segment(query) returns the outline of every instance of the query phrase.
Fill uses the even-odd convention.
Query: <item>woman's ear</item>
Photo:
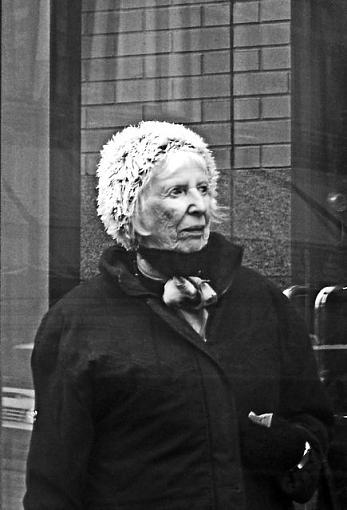
[[[136,236],[144,237],[148,237],[151,233],[148,229],[147,230],[141,221],[141,219],[137,217],[133,219],[133,229],[135,233]]]
[[[143,201],[143,197],[141,193],[137,200],[135,207],[134,214],[132,220],[132,227],[135,235],[144,237],[148,237],[151,233],[149,229],[145,225],[145,218],[148,213],[145,209]]]

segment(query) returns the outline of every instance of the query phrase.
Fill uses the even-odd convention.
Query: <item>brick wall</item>
[[[290,278],[290,189],[291,167],[290,112],[290,72],[291,68],[290,51],[290,0],[251,0],[234,3],[233,19],[234,27],[233,48],[234,156],[233,183],[233,237],[245,245],[245,257],[247,263],[265,273],[282,286],[288,285]]]
[[[94,214],[94,175],[100,147],[116,130],[142,119],[163,119],[185,123],[204,136],[213,148],[221,174],[219,190],[221,203],[230,209],[230,219],[218,228],[246,246],[246,261],[283,283],[289,273],[289,198],[288,185],[290,178],[290,0],[267,0],[235,2],[199,0],[83,0],[82,111],[82,277],[94,272],[101,249],[107,240]],[[233,84],[231,70],[232,60],[234,65]],[[230,26],[233,14],[234,26]]]
[[[221,203],[230,207],[230,167],[231,134],[230,115],[232,107],[231,94],[230,54],[231,38],[229,1],[163,0],[83,0],[82,57],[82,153],[81,158],[83,195],[82,200],[82,277],[89,276],[95,269],[99,254],[107,239],[95,217],[94,208],[94,176],[100,148],[113,132],[129,124],[144,119],[160,119],[181,122],[191,127],[202,135],[214,149],[218,167],[221,171],[220,190]],[[226,234],[230,235],[230,221],[226,220],[219,228]]]

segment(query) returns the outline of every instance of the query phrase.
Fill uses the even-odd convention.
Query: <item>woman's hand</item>
[[[241,455],[245,466],[253,470],[275,474],[292,468],[298,464],[302,458],[306,443],[308,439],[304,429],[297,427],[286,420],[271,413],[257,415],[251,411],[247,417],[240,420]]]

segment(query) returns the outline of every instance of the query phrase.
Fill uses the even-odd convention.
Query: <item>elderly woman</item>
[[[210,233],[211,222],[218,214],[216,203],[217,174],[213,157],[202,138],[182,125],[150,121],[117,133],[104,147],[98,170],[99,183],[98,210],[107,232],[117,243],[105,251],[100,260],[100,275],[74,289],[55,305],[44,318],[37,335],[32,360],[37,412],[28,460],[27,487],[24,503],[25,510],[239,510],[292,509],[292,499],[307,499],[306,487],[297,487],[289,480],[313,463],[314,473],[318,454],[326,450],[331,411],[316,373],[315,362],[304,326],[280,291],[256,272],[241,266],[242,250],[217,233]],[[317,478],[310,470],[309,477],[314,486]]]

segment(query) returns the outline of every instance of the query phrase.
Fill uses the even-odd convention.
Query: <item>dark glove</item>
[[[293,500],[300,503],[305,503],[312,497],[317,488],[320,479],[322,466],[320,454],[313,447],[310,451],[308,460],[302,469],[295,467],[278,476],[278,482],[283,492]]]
[[[284,419],[274,416],[272,419],[271,427],[266,427],[253,422],[248,418],[240,419],[240,432],[241,456],[246,467],[252,470],[274,474],[285,471],[292,468],[300,462],[305,448],[305,442],[309,440],[307,435],[305,429],[296,427]]]

